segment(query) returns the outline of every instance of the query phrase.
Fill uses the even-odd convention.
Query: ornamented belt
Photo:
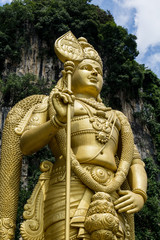
[[[114,172],[101,166],[97,166],[92,164],[81,164],[81,165],[95,181],[105,186],[110,182],[110,180],[114,178]],[[51,184],[54,184],[60,182],[65,181],[66,169],[66,167],[64,166],[60,167],[58,167],[54,169],[53,167],[53,169],[51,177]],[[71,180],[78,179],[78,178],[74,172],[72,170],[71,175]]]

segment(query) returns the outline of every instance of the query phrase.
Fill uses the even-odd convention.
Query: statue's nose
[[[92,70],[92,75],[97,76],[98,74],[97,70],[94,68]]]

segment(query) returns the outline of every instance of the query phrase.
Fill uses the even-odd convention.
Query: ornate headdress
[[[97,61],[100,65],[102,69],[103,67],[102,61],[98,53],[93,47],[92,45],[88,43],[87,39],[83,37],[81,37],[77,39],[73,34],[71,31],[70,31],[63,35],[55,41],[55,46],[54,44],[55,52],[58,57],[63,63],[67,61],[71,61],[75,63],[73,64],[77,64],[80,62],[85,59],[91,59]],[[57,84],[50,94],[51,98],[53,93],[56,89],[59,91],[61,91],[66,88],[67,84],[66,79],[66,72],[64,69],[62,72],[63,77],[57,82]],[[100,95],[100,93],[97,98],[97,100],[98,102],[102,102]]]
[[[73,35],[71,31],[69,31],[56,40],[55,45],[55,51],[59,59],[63,62],[68,61],[79,62],[85,59],[91,59],[96,61],[101,65],[99,66],[103,67],[102,61],[98,53],[93,47],[92,45],[88,43],[87,39],[83,37],[78,38],[78,39]]]

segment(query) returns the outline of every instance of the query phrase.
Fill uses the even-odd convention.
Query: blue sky
[[[109,10],[113,16],[117,24],[122,26],[128,29],[128,32],[133,34],[137,36],[137,47],[139,51],[139,55],[136,60],[140,63],[145,64],[145,66],[153,71],[160,79],[160,20],[160,0],[92,0],[91,3],[97,5],[101,8],[105,10]]]
[[[145,64],[145,66],[152,70],[160,79],[160,19],[160,0],[92,0],[91,3],[97,5],[101,8],[107,11],[108,9],[114,17],[116,23],[128,29],[128,32],[137,35],[137,47],[139,51],[139,55],[136,60],[140,63]],[[0,6],[6,3],[10,3],[12,0],[0,0]]]

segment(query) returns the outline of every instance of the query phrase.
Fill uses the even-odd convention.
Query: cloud
[[[124,23],[126,26],[129,25],[129,20],[127,23],[127,19],[131,19],[132,18],[134,22],[134,25],[135,33],[137,37],[137,41],[138,49],[141,53],[141,54],[145,54],[149,47],[152,47],[158,44],[159,46],[160,42],[160,33],[159,29],[160,23],[160,16],[159,12],[160,6],[160,1],[158,0],[151,0],[153,1],[147,0],[113,0],[114,2],[118,4],[121,9],[123,9],[122,15],[126,14],[125,15],[125,17],[126,21]],[[134,15],[129,15],[131,14],[131,10],[135,10]]]
[[[155,72],[160,77],[160,33],[159,29],[160,23],[160,15],[159,11],[160,7],[160,0],[151,0],[153,1],[147,0],[112,0],[115,5],[113,9],[113,15],[117,24],[129,29],[129,32],[135,34],[137,37],[137,48],[140,54],[137,59],[138,62],[146,65],[150,69]]]
[[[130,23],[131,19],[131,13],[130,15],[131,9],[127,7],[124,7],[124,3],[123,5],[119,0],[113,0],[114,6],[112,10],[115,20],[118,25],[121,25],[125,27],[129,27],[128,23]]]
[[[145,60],[145,65],[159,76],[160,76],[160,51],[159,53],[155,53],[150,55],[151,56],[146,56],[144,60]],[[142,62],[143,62],[143,59],[139,60]]]

